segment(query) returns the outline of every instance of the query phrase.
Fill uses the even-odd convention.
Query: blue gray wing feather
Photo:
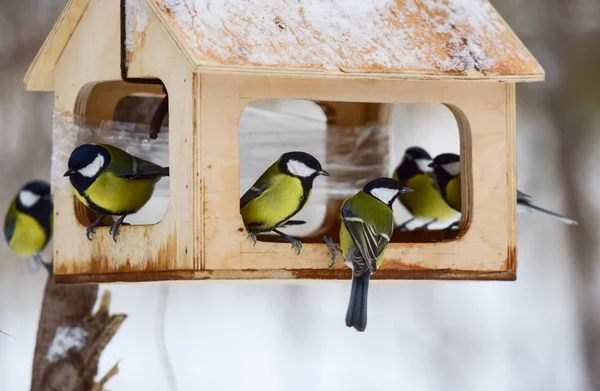
[[[4,227],[4,235],[7,242],[10,242],[13,236],[16,224],[17,218],[17,214],[16,205],[14,201],[13,201],[5,218]]]
[[[359,216],[355,215],[350,206],[350,203],[346,202],[342,209],[342,218],[345,226],[349,232],[358,251],[354,251],[350,256],[352,262],[354,266],[354,273],[358,276],[363,274],[367,269],[371,273],[375,272],[377,267],[377,259],[388,243],[389,239],[382,235],[378,234],[373,226],[365,223]]]

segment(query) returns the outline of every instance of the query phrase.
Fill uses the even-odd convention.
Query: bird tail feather
[[[362,332],[366,329],[367,321],[367,303],[370,275],[369,271],[365,271],[361,276],[357,276],[353,275],[351,293],[346,316],[346,325],[349,327],[353,327],[358,331]]]
[[[518,202],[518,204],[520,211],[524,212],[537,213],[545,215],[556,219],[566,224],[571,225],[577,225],[578,223],[577,221],[560,214],[551,211],[540,207],[528,202],[527,203],[523,202]]]

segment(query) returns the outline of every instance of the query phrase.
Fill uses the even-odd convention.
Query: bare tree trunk
[[[97,298],[98,284],[76,285],[56,285],[51,277],[47,279],[39,324],[33,365],[31,387],[31,391],[79,391],[102,390],[102,384],[118,371],[116,365],[98,385],[94,380],[97,373],[100,354],[126,318],[124,314],[109,315],[110,293],[106,291],[101,300],[100,307],[96,313],[91,313]]]

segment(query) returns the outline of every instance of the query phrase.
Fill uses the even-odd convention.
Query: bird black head
[[[278,167],[281,172],[303,179],[313,179],[319,175],[328,176],[331,175],[322,168],[320,162],[310,154],[303,152],[294,151],[283,154],[280,158]]]
[[[418,147],[410,147],[405,150],[405,157],[411,160],[419,160],[419,159],[432,161],[432,159],[428,152],[422,148]]]
[[[34,208],[35,206],[43,203],[46,204],[52,204],[51,188],[48,182],[38,180],[34,180],[26,183],[20,190],[17,196],[17,208],[22,211]]]
[[[404,186],[399,182],[393,179],[383,177],[372,180],[363,187],[363,192],[372,196],[390,207],[390,208],[396,198],[401,194],[411,192],[412,190]]]
[[[68,163],[68,169],[64,175],[70,177],[79,176],[87,178],[94,178],[106,168],[110,161],[110,155],[106,149],[99,145],[95,144],[83,144],[74,149],[70,156]]]
[[[396,179],[403,183],[414,176],[417,175],[432,171],[429,165],[432,160],[430,155],[423,149],[419,147],[410,147],[405,150],[404,156],[400,164],[396,169]]]
[[[430,163],[430,167],[433,167],[436,172],[436,174],[442,172],[442,171],[451,177],[454,177],[460,173],[460,159],[459,155],[452,153],[445,153],[439,155],[435,157],[432,163]]]
[[[15,201],[17,210],[32,217],[40,223],[46,233],[46,243],[52,234],[51,218],[53,211],[53,203],[50,184],[44,181],[34,180],[23,185],[16,197]],[[4,231],[6,238],[11,237],[13,232],[10,227],[5,224]]]

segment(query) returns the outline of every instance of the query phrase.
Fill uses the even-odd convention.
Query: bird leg
[[[336,252],[340,252],[343,256],[343,252],[341,248],[336,245],[330,237],[323,235],[323,240],[328,247],[329,247],[331,259],[331,264],[328,266],[331,267],[335,264],[336,256]]]
[[[257,241],[257,235],[249,230],[247,228],[246,230],[248,233],[248,237],[253,239],[253,246],[255,246]]]
[[[53,263],[46,263],[44,255],[41,252],[34,255],[33,257],[34,261],[45,268],[49,274],[50,275],[54,274],[53,273]]]
[[[414,217],[406,221],[396,228],[399,230],[407,230],[406,226],[417,218]]]
[[[119,232],[119,227],[123,224],[123,220],[127,217],[127,214],[123,215],[122,214],[112,226],[111,226],[109,231],[110,235],[112,235],[114,241],[116,242],[116,237],[118,236]]]
[[[27,262],[28,268],[30,273],[36,273],[39,269],[41,265],[39,259],[36,254],[27,258]]]
[[[297,249],[297,254],[299,255],[301,251],[302,245],[301,241],[290,236],[274,228],[273,232],[274,232],[281,236],[292,245],[293,248]]]
[[[429,230],[429,226],[437,221],[437,218],[434,218],[434,219],[414,229],[413,231]]]
[[[104,219],[105,215],[100,215],[96,221],[86,228],[86,235],[87,239],[91,241],[92,239],[91,235],[95,233],[95,228],[100,225],[102,224],[102,220]]]

